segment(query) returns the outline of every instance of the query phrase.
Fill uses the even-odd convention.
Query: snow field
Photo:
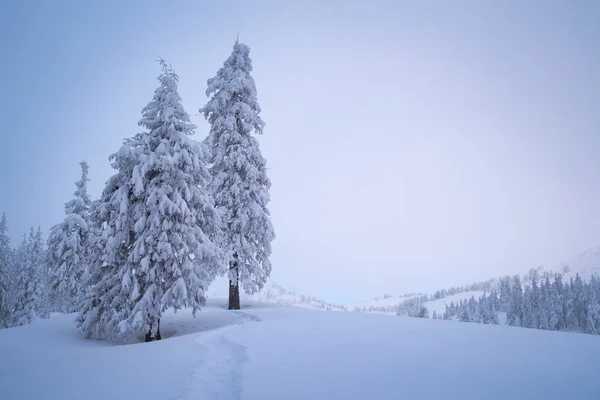
[[[129,400],[222,399],[248,400],[287,399],[421,399],[600,399],[597,361],[600,357],[600,336],[403,317],[391,317],[365,313],[336,313],[300,308],[251,303],[240,311],[225,310],[225,301],[214,301],[193,318],[190,312],[169,313],[161,320],[166,339],[149,343],[110,343],[84,339],[76,330],[72,315],[60,315],[25,326],[0,331],[0,356],[10,362],[0,363],[0,386],[3,399],[125,399]]]

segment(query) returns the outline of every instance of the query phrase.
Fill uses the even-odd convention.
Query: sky
[[[6,212],[14,246],[32,225],[45,231],[64,217],[64,203],[72,198],[82,159],[90,164],[89,192],[96,199],[113,171],[107,157],[118,150],[123,140],[141,131],[137,124],[158,83],[159,56],[169,61],[179,75],[183,104],[197,127],[195,140],[203,140],[210,126],[197,111],[206,103],[206,84],[230,54],[236,38],[250,46],[258,97],[266,125],[260,144],[272,183],[270,208],[277,237],[272,246],[273,279],[286,288],[344,304],[387,294],[432,290],[518,272],[540,265],[550,267],[600,243],[600,3],[595,1],[410,2],[398,1],[240,1],[218,2],[182,1],[7,1],[0,12],[0,85],[1,152],[0,212]]]

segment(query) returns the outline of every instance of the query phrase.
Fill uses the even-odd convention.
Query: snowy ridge
[[[242,301],[249,301],[284,305],[307,308],[334,311],[348,311],[345,306],[334,304],[313,296],[297,294],[284,288],[270,279],[268,279],[260,292],[252,295],[248,295],[242,291],[240,294]],[[226,278],[218,278],[210,287],[208,291],[209,298],[227,298],[228,282]]]
[[[575,279],[578,274],[582,280],[588,282],[593,275],[600,276],[600,246],[595,246],[584,251],[579,255],[570,259],[567,262],[563,261],[551,268],[547,268],[541,265],[535,268],[531,268],[527,273],[521,274],[522,283],[530,285],[534,274],[540,279],[548,275],[552,278],[556,274],[561,274],[564,282],[567,282],[571,279]],[[500,279],[493,279],[494,287],[496,287]]]
[[[349,311],[354,311],[368,312],[386,314],[395,314],[399,304],[420,295],[418,292],[399,296],[384,295],[383,297],[378,297],[374,299],[353,304],[347,307]]]
[[[551,272],[557,272],[564,273],[564,278],[568,279],[573,278],[573,280],[578,273],[584,281],[588,280],[594,275],[600,275],[600,246],[596,246],[585,251],[577,257],[573,258],[566,263],[562,263]]]

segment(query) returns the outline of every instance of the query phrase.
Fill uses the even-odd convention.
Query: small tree
[[[40,228],[36,231],[31,228],[28,240],[24,237],[22,242],[17,251],[16,260],[18,271],[16,301],[13,318],[15,325],[23,325],[31,323],[37,317],[46,317],[48,312],[47,305],[46,278],[45,267],[46,266],[44,244]]]
[[[563,330],[566,326],[565,315],[565,311],[564,307],[565,303],[564,290],[564,286],[562,282],[562,274],[556,274],[552,287],[551,295],[552,297],[555,319],[553,318],[554,325],[550,329]]]
[[[524,299],[523,304],[523,314],[521,326],[528,328],[536,328],[534,318],[536,311],[534,307],[535,302],[533,300],[533,291],[529,286],[525,286],[523,298]]]
[[[511,299],[510,276],[506,276],[501,278],[500,277],[500,282],[499,307],[500,311],[508,311],[510,305]]]
[[[597,334],[600,327],[600,304],[597,299],[595,291],[592,285],[588,283],[587,287],[586,310],[586,317],[584,329],[585,333],[593,334]]]
[[[479,304],[475,299],[473,295],[469,300],[468,303],[469,314],[470,318],[470,322],[481,323],[481,312],[479,308]]]
[[[205,304],[205,291],[218,272],[222,262],[219,250],[210,239],[218,234],[219,218],[207,189],[208,174],[203,159],[205,147],[189,138],[195,128],[181,104],[181,98],[177,91],[178,75],[161,59],[163,72],[159,77],[160,86],[155,90],[153,99],[143,110],[139,124],[147,130],[126,141],[120,150],[112,156],[113,166],[118,172],[109,179],[98,204],[94,204],[95,225],[103,228],[101,238],[94,246],[94,270],[91,282],[93,289],[77,319],[80,329],[88,336],[114,337],[119,336],[127,339],[135,331],[146,331],[146,341],[161,339],[160,328],[161,315],[168,308],[192,307],[194,313]]]
[[[541,282],[540,287],[539,312],[539,328],[545,330],[551,329],[551,317],[552,301],[550,291],[551,293],[551,287],[550,280],[548,275],[546,275],[544,280]]]
[[[529,303],[525,302],[526,309],[529,313],[529,327],[532,328],[539,329],[541,325],[541,316],[542,312],[541,301],[541,291],[538,285],[538,280],[537,271],[534,270],[532,277],[531,290],[529,294]]]
[[[468,304],[466,301],[462,301],[459,305],[459,320],[462,322],[471,322],[472,320],[469,310]]]
[[[82,173],[81,178],[76,184],[76,190],[74,194],[74,199],[65,204],[65,220],[51,228],[48,240],[48,259],[50,274],[50,288],[55,308],[62,312],[73,312],[78,310],[83,295],[87,264],[87,252],[89,248],[89,217],[90,199],[87,193],[88,171],[88,164],[84,160],[80,164]]]
[[[563,305],[564,325],[565,329],[571,331],[575,331],[579,330],[578,322],[576,317],[575,306],[574,294],[573,287],[573,282],[572,277],[569,283],[565,282],[563,289]]]
[[[583,281],[578,273],[576,274],[572,289],[572,292],[574,296],[573,302],[574,306],[575,317],[576,323],[576,330],[581,331],[583,330],[586,324],[586,303],[585,298],[587,294],[585,288]]]
[[[240,283],[246,292],[251,294],[261,290],[271,272],[269,257],[271,253],[271,243],[275,236],[267,207],[271,183],[266,172],[266,162],[261,154],[258,142],[253,134],[263,134],[264,121],[259,117],[260,109],[254,80],[251,75],[252,65],[249,55],[250,48],[237,40],[231,54],[215,77],[209,79],[206,94],[210,99],[204,108],[200,109],[210,124],[210,132],[205,142],[210,152],[211,191],[214,197],[216,205],[223,217],[223,233],[218,241],[225,254],[229,280],[229,309],[240,309],[240,294],[239,289]]]
[[[511,291],[509,306],[507,313],[507,320],[509,325],[514,326],[522,326],[523,314],[523,302],[524,304],[523,292],[519,276],[514,276]]]
[[[12,268],[12,251],[10,245],[10,239],[8,235],[8,227],[6,215],[3,213],[0,223],[0,328],[4,328],[11,325],[11,315],[10,286],[10,275]]]

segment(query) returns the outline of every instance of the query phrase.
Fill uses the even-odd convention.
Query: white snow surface
[[[330,313],[298,308],[247,302],[241,311],[226,311],[224,300],[214,300],[194,318],[189,311],[165,314],[161,324],[165,340],[149,343],[110,343],[84,339],[75,328],[74,315],[54,315],[50,320],[37,320],[30,325],[0,330],[0,389],[3,399],[88,400],[124,399],[131,400],[221,399],[244,400],[394,399],[556,399],[575,398],[579,400],[600,398],[597,362],[600,357],[600,336],[437,320],[386,316],[364,313]]]

